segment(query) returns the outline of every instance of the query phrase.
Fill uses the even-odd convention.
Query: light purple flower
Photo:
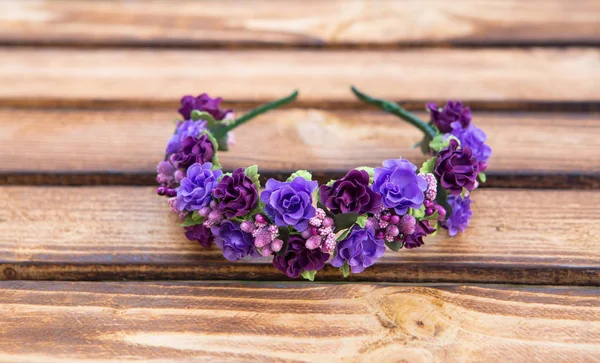
[[[239,222],[228,220],[224,220],[220,225],[211,227],[211,233],[215,236],[214,241],[217,246],[222,250],[224,256],[227,260],[234,261],[238,260],[248,255],[255,257],[259,256],[254,247],[254,243],[252,235],[249,233],[242,231]]]
[[[317,188],[318,184],[316,181],[308,181],[302,177],[297,177],[291,182],[280,182],[273,179],[269,179],[266,184],[266,190],[261,193],[260,199],[265,205],[265,212],[270,219],[274,221],[277,226],[291,226],[300,232],[305,230],[308,226],[309,219],[315,216],[316,211],[312,203],[312,192]]]
[[[422,206],[425,198],[424,193],[427,189],[427,183],[424,178],[416,174],[417,167],[405,159],[396,159],[383,161],[383,168],[375,168],[373,190],[382,195],[382,204],[387,208],[393,208],[399,216],[407,213],[409,208],[418,209]]]
[[[203,207],[207,206],[210,202],[212,197],[211,195],[213,190],[218,184],[218,180],[222,174],[222,170],[211,170],[213,164],[209,163],[201,164],[194,164],[187,169],[186,178],[182,179],[179,188],[177,189],[178,207],[180,211],[186,210],[189,211],[199,210]]]
[[[197,139],[206,128],[208,122],[200,120],[198,121],[188,120],[179,123],[177,127],[176,132],[169,141],[166,149],[166,153],[170,154],[178,152],[183,146],[183,141],[186,137],[191,136]]]
[[[385,242],[381,239],[376,239],[374,229],[370,228],[361,228],[355,224],[348,236],[337,244],[334,252],[335,256],[330,263],[336,267],[342,267],[347,261],[352,273],[360,273],[366,268],[374,264],[376,260],[383,256],[386,249]]]
[[[450,195],[448,198],[448,202],[452,208],[452,212],[450,216],[447,220],[442,222],[443,227],[447,228],[450,236],[454,236],[458,234],[459,231],[464,232],[468,226],[472,216],[472,212],[470,208],[471,200],[468,196],[463,199],[461,196],[454,196]]]
[[[491,155],[491,147],[485,144],[487,137],[484,131],[472,124],[465,128],[458,122],[452,122],[452,135],[456,136],[460,141],[462,148],[466,146],[471,148],[474,159],[475,157],[480,163],[484,162],[487,163]]]
[[[459,122],[464,127],[468,127],[471,121],[472,117],[471,111],[469,107],[465,106],[459,101],[451,101],[450,99],[440,112],[438,105],[432,102],[427,104],[426,108],[430,112],[431,120],[436,127],[443,133],[447,133],[451,132],[451,124],[454,122]]]

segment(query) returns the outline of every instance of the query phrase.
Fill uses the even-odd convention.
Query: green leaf
[[[279,256],[284,256],[287,250],[288,246],[288,242],[290,234],[290,231],[288,227],[278,227],[279,233],[279,237],[277,237],[283,241],[283,245],[280,251],[276,253]]]
[[[302,277],[312,282],[313,280],[314,282],[314,278],[317,272],[317,270],[308,271],[304,270],[301,274]]]
[[[218,143],[218,151],[228,151],[228,136],[226,133],[225,136],[220,137],[217,139]]]
[[[326,186],[332,186],[334,184],[336,180],[332,180],[334,179],[330,180],[327,184],[326,182]]]
[[[348,228],[350,228],[357,221],[358,217],[358,213],[354,212],[347,212],[349,213],[345,213],[334,215],[333,220],[334,218],[335,228],[335,232]]]
[[[337,237],[336,241],[341,241],[347,238],[347,237],[350,233],[351,232],[351,228],[349,228],[347,229]]]
[[[436,222],[435,231],[431,234],[427,236],[432,237],[434,237],[438,232],[440,228],[440,223],[438,222]]]
[[[196,211],[195,213],[189,214],[187,215],[184,221],[180,226],[185,227],[197,225],[202,223],[203,221],[203,217],[199,216]]]
[[[419,171],[424,174],[433,173],[437,162],[437,157],[432,157],[432,158],[426,161],[422,164],[422,166]]]
[[[209,140],[213,145],[214,150],[214,154],[212,160],[211,159],[212,166],[212,170],[222,169],[222,166],[219,161],[217,156],[219,148],[219,143],[209,130],[204,130],[201,135],[207,135],[207,136]]]
[[[196,121],[200,120],[204,120],[208,122],[209,129],[211,125],[215,125],[220,123],[219,122],[215,120],[213,116],[209,113],[197,110],[192,110],[190,115],[192,120]]]
[[[412,208],[409,208],[409,212],[408,213],[415,217],[418,220],[420,220],[424,218],[425,216],[425,207],[423,204],[420,209],[416,210]]]
[[[362,228],[365,228],[368,217],[366,215],[362,215],[357,218],[356,223],[358,225]]]
[[[404,244],[402,241],[397,241],[395,240],[391,242],[385,242],[386,246],[395,252],[403,248]]]
[[[366,171],[369,175],[370,179],[369,183],[372,184],[374,181],[374,168],[370,167],[363,166],[361,167],[354,168],[357,170],[362,170]]]
[[[257,165],[254,165],[247,167],[244,172],[246,176],[247,176],[252,180],[255,185],[258,191],[259,188],[260,190],[260,180],[259,182],[260,175],[258,172],[258,167]]]
[[[433,140],[429,143],[429,147],[433,150],[437,152],[436,153],[443,149],[447,148],[449,144],[451,139],[453,139],[457,140],[460,145],[460,140],[454,136],[453,135],[445,136],[449,134],[440,134],[433,138]]]
[[[468,192],[466,188],[463,188],[462,193],[461,191],[460,197],[464,199],[467,193]]]
[[[487,178],[486,179],[486,174],[482,172],[478,174],[478,176],[481,182],[484,183],[486,182]]]
[[[290,175],[292,176],[290,176],[286,181],[289,182],[293,181],[296,177],[301,177],[308,181],[311,181],[312,179],[312,174],[306,170],[299,170]]]
[[[347,260],[343,266],[339,268],[342,273],[344,278],[348,277],[350,273],[350,269]]]
[[[447,199],[448,197],[448,193],[446,189],[441,186],[441,183],[438,183],[437,190],[436,202],[443,207],[446,211],[445,221],[446,220],[450,217],[450,216],[452,212],[452,208],[448,203]]]
[[[433,213],[433,214],[429,216],[425,216],[425,217],[421,219],[423,220],[437,220],[439,216],[439,214],[437,210]]]

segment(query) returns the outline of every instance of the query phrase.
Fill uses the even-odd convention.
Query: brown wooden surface
[[[205,249],[186,239],[175,215],[170,211],[165,199],[155,196],[152,187],[1,187],[0,200],[6,201],[6,208],[0,211],[0,279],[65,279],[69,280],[140,279],[287,279],[265,260],[251,260],[234,263],[225,260],[218,249]],[[414,282],[443,281],[548,284],[600,285],[600,218],[596,212],[600,203],[600,193],[593,191],[558,191],[500,190],[486,189],[474,194],[474,217],[468,233],[449,239],[445,231],[427,241],[424,247],[414,250],[389,251],[378,263],[351,279],[367,281],[391,281]],[[342,280],[341,274],[333,267],[317,275],[317,279]]]
[[[8,86],[0,88],[0,105],[21,105],[36,106],[63,105],[91,106],[104,103],[133,106],[147,105],[176,107],[179,95],[208,91],[213,95],[220,95],[231,101],[254,103],[268,101],[287,95],[294,89],[300,89],[299,105],[321,105],[336,103],[359,105],[348,89],[353,84],[376,96],[402,101],[417,101],[459,99],[484,105],[502,103],[507,105],[545,102],[598,104],[600,97],[600,50],[595,48],[533,49],[419,49],[397,51],[351,51],[347,50],[326,52],[311,50],[221,50],[203,51],[181,50],[155,50],[20,48],[0,48],[0,83]]]
[[[104,173],[103,183],[154,184],[156,162],[162,158],[165,145],[174,127],[172,120],[179,116],[173,111],[107,110],[60,110],[0,109],[0,159],[4,161],[0,166],[0,174],[11,175],[27,173],[59,173],[66,182],[76,173],[83,175],[78,179],[85,181],[85,174]],[[268,113],[236,131],[236,143],[229,152],[219,154],[225,168],[230,169],[258,164],[262,173],[271,176],[291,172],[298,169],[309,169],[325,181],[359,165],[378,166],[382,160],[402,156],[418,164],[424,159],[419,150],[411,147],[422,138],[418,130],[393,116],[375,111],[337,111],[292,109]],[[493,153],[488,172],[491,184],[502,186],[510,182],[501,179],[516,175],[538,175],[559,177],[565,174],[587,177],[588,182],[562,181],[565,187],[598,187],[600,164],[600,146],[596,139],[600,131],[599,114],[505,113],[476,113],[476,123],[488,134]],[[548,186],[547,180],[521,178],[519,182],[527,186]],[[419,113],[419,117],[426,118],[426,113]],[[46,177],[37,182],[49,182]]]
[[[438,286],[278,284],[120,283],[2,282],[0,288],[0,360],[25,362],[70,360],[93,361],[109,359],[180,362],[197,359],[208,361],[312,362],[319,361],[501,362],[512,361],[591,362],[600,359],[600,293],[597,289],[544,287],[536,288],[489,286],[442,285]]]
[[[477,45],[482,44],[597,44],[600,40],[600,26],[597,16],[600,11],[600,5],[594,0],[562,1],[521,1],[517,0],[493,1],[471,0],[446,1],[342,0],[285,0],[216,1],[186,1],[119,2],[59,1],[44,2],[18,1],[0,3],[0,12],[4,14],[0,22],[0,42],[7,44],[111,45],[180,46],[221,46],[236,45],[309,46],[435,44]]]

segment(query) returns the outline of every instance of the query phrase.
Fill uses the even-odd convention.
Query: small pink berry
[[[323,236],[327,236],[329,234],[333,232],[333,229],[330,227],[323,227],[319,229],[319,235]]]
[[[270,234],[263,231],[262,233],[259,233],[255,239],[254,244],[257,247],[261,248],[270,244],[272,240]]]
[[[209,204],[210,208],[215,209],[217,206],[217,202],[214,200],[212,200]]]
[[[280,239],[276,239],[271,242],[270,247],[273,252],[278,252],[282,249],[283,245],[283,241]]]
[[[322,225],[325,227],[330,227],[334,225],[334,220],[332,218],[328,217],[327,217],[323,219]]]
[[[266,221],[264,217],[260,214],[257,214],[255,217],[255,221],[259,223],[266,223]]]
[[[175,170],[174,177],[176,182],[179,183],[182,179],[186,177],[185,173],[181,170],[179,168],[176,172]]]
[[[383,220],[379,222],[379,228],[383,229],[386,228],[389,224],[389,222],[383,221]]]
[[[203,207],[198,211],[199,215],[200,215],[204,217],[208,217],[208,216],[211,211],[212,210],[208,207]]]
[[[161,187],[158,187],[156,193],[157,191],[157,194],[162,196],[166,194],[167,192],[167,188],[163,186],[159,186]]]
[[[397,236],[400,232],[398,227],[395,225],[389,225],[386,230],[386,234],[391,236],[393,237]]]
[[[434,205],[433,201],[429,200],[426,200],[425,199],[424,204],[426,208],[433,207]]]
[[[402,217],[400,222],[398,226],[401,233],[404,234],[410,234],[414,233],[415,230],[416,220],[412,215],[407,214]]]
[[[438,213],[438,220],[441,221],[445,220],[446,215],[447,213],[445,209],[441,206],[440,205],[436,205],[435,208]]]
[[[394,240],[394,236],[388,235],[387,236],[386,234],[385,239],[388,242],[392,242]]]
[[[311,232],[311,235],[318,235],[318,229],[314,227],[312,227],[310,228]]]
[[[382,230],[381,230],[377,232],[376,237],[378,239],[383,239],[385,236],[385,232]]]
[[[278,230],[277,226],[273,225],[270,225],[268,228],[268,232],[272,234],[274,234],[278,233],[279,230]]]
[[[240,228],[243,231],[247,233],[252,233],[252,230],[253,232],[255,228],[253,223],[250,221],[245,221],[241,223]]]
[[[381,219],[384,221],[389,222],[391,219],[391,215],[389,214],[386,214],[382,215]]]
[[[319,247],[320,246],[322,241],[320,236],[316,235],[312,235],[306,242],[306,248],[310,250],[313,250]]]
[[[220,222],[223,218],[222,214],[219,211],[215,210],[214,210],[209,213],[208,218],[211,221],[216,223]]]
[[[398,224],[400,220],[400,216],[396,215],[393,215],[390,220],[390,223],[393,224]]]
[[[434,208],[430,207],[429,207],[425,209],[425,212],[426,216],[431,216],[434,212]]]
[[[310,228],[309,228],[305,229],[305,230],[301,232],[301,236],[305,239],[308,239],[311,235],[312,237],[312,232]]]
[[[269,246],[265,246],[261,248],[260,249],[259,251],[262,256],[266,257],[272,254],[272,252],[273,252]]]

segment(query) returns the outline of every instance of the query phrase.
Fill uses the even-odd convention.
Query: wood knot
[[[4,271],[4,273],[8,280],[9,279],[15,279],[17,274],[15,270],[11,268],[5,268]]]

